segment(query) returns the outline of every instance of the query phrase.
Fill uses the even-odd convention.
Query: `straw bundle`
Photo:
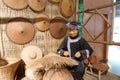
[[[35,62],[29,66],[39,66],[43,65],[44,69],[47,70],[51,69],[52,68],[62,68],[68,66],[73,66],[78,64],[78,62],[70,58],[64,57],[62,57],[56,54],[50,54],[46,55],[46,56],[39,59],[35,60]]]
[[[2,58],[5,59],[8,63],[9,64],[2,66],[0,66],[0,80],[15,80],[14,76],[15,78],[15,73],[18,66],[21,61],[22,60],[12,57],[4,57],[6,58]]]
[[[31,67],[33,66],[29,67],[31,66],[27,67],[25,72],[25,76],[31,80],[42,80],[43,75],[45,71],[44,71],[42,66],[36,67]]]
[[[59,69],[51,69],[46,72],[43,77],[43,80],[74,80],[71,74],[67,69],[63,68]]]

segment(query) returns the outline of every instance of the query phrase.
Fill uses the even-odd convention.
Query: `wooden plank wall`
[[[0,55],[3,56],[12,56],[10,55],[20,57],[20,54],[23,48],[30,45],[34,45],[39,47],[42,51],[42,53],[45,55],[49,53],[47,52],[56,52],[56,50],[60,44],[63,39],[64,38],[60,39],[56,39],[51,36],[49,30],[45,32],[41,32],[36,29],[35,37],[34,38],[31,42],[24,45],[19,45],[12,42],[11,42],[7,36],[5,31],[6,25],[8,21],[9,20],[15,17],[24,17],[29,19],[34,18],[41,13],[46,13],[49,17],[51,19],[54,17],[59,15],[60,16],[61,16],[59,6],[59,4],[53,4],[47,1],[46,7],[44,11],[40,12],[36,12],[32,11],[28,6],[26,9],[20,10],[14,10],[6,6],[2,1],[3,0],[0,0],[0,31],[1,35],[0,38],[1,36],[0,41],[0,51],[1,51]],[[75,14],[69,18],[66,19],[69,21],[70,21],[74,20],[76,15]],[[75,1],[77,0],[73,0]]]

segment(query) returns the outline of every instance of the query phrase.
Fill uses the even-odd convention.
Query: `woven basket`
[[[12,57],[5,57],[2,59],[4,59],[9,63],[7,65],[1,66],[0,67],[0,80],[15,80],[15,74],[19,64],[21,61],[20,59]]]

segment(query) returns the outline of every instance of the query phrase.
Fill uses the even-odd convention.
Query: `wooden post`
[[[78,0],[75,0],[76,10],[75,10],[77,13],[78,9]],[[75,19],[73,20],[77,21],[78,19],[78,15],[75,14]]]
[[[98,80],[101,80],[101,72],[102,71],[98,70]]]
[[[110,43],[114,42],[113,41],[113,33],[114,23],[115,11],[115,7],[113,5],[112,10],[112,24],[110,32]]]

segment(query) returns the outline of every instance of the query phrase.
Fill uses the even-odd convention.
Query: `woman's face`
[[[69,36],[72,37],[76,37],[78,34],[78,30],[73,30],[69,29],[68,32]]]

